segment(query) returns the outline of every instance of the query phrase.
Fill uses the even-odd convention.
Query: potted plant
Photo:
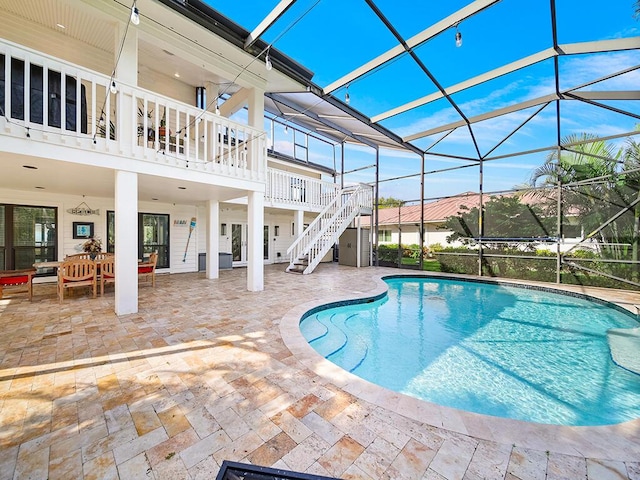
[[[153,140],[154,136],[154,129],[153,124],[151,120],[152,118],[152,114],[153,110],[148,110],[146,114],[147,120],[148,118],[147,125],[147,140]],[[137,133],[138,137],[144,136],[144,122],[143,118],[145,115],[143,108],[140,105],[138,108],[138,116],[140,119],[137,128]]]
[[[102,251],[102,243],[100,239],[95,237],[93,237],[86,241],[82,244],[82,248],[84,252],[89,253],[91,258],[95,259],[96,255]]]
[[[163,115],[160,121],[159,130],[159,135],[163,138],[166,134],[166,106],[163,111]]]

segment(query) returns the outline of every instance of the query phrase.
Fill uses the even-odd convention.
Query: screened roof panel
[[[566,1],[556,1],[556,12],[558,36],[559,43],[568,43],[638,36],[639,32],[637,24],[633,17],[633,0],[608,0],[604,2],[599,2],[598,8],[586,8],[578,2]],[[575,28],[576,24],[585,28]]]
[[[551,105],[533,107],[476,123],[472,127],[483,157],[488,156],[502,155],[519,151],[539,148],[554,145],[556,141],[555,107]]]
[[[324,0],[317,2],[295,2],[292,6],[262,37],[265,41],[283,52],[296,51],[295,58],[308,68],[315,72],[314,82],[322,86],[338,78],[383,52],[397,45],[394,37],[378,19],[365,2],[345,2],[341,0]],[[241,8],[248,8],[243,2],[237,2]],[[220,6],[221,10],[225,10],[226,6]]]
[[[370,117],[401,104],[411,101],[418,97],[430,94],[436,90],[435,85],[415,62],[408,53],[404,53],[392,62],[365,75],[347,86],[350,98],[350,105]],[[344,100],[347,88],[343,87],[333,92],[339,99]],[[383,95],[371,93],[378,92],[380,84],[389,86]],[[398,79],[398,70],[402,71],[402,77]]]
[[[416,52],[421,59],[443,87],[454,84],[533,54],[552,46],[552,40],[547,11],[540,9],[532,9],[531,15],[521,16],[521,4],[502,1],[458,24],[457,30],[462,36],[462,47],[456,47],[455,37],[456,27],[451,28],[432,40],[419,47]],[[505,18],[519,17],[517,28],[505,24]],[[513,47],[512,41],[517,41],[517,48]],[[517,39],[511,37],[517,35]]]
[[[422,32],[427,26],[431,25],[452,14],[470,3],[466,0],[449,0],[445,2],[417,2],[413,0],[380,0],[375,2],[378,7],[404,38],[408,39]]]
[[[631,132],[635,131],[640,120],[633,117],[609,110],[581,101],[566,101],[561,104],[560,114],[561,118],[561,137],[571,134],[589,133],[598,136],[608,136]],[[616,102],[605,102],[613,106]]]
[[[471,125],[482,155],[503,141],[493,154],[505,154],[548,146],[557,122],[554,114],[556,98],[555,56],[558,56],[560,91],[578,88],[577,96],[588,96],[585,92],[633,92],[638,89],[638,72],[634,71],[590,85],[582,85],[640,64],[640,31],[631,0],[571,2],[567,0],[523,2],[519,0],[454,0],[446,2],[414,2],[407,0],[368,0],[364,2],[318,1],[296,1],[260,38],[315,73],[304,94],[285,93],[287,108],[267,100],[269,110],[320,133],[325,131],[335,142],[344,139],[370,147],[426,149],[447,132],[455,130],[433,149],[454,156],[478,156],[467,123]],[[636,98],[622,99],[605,95],[601,100],[576,100],[569,94],[561,103],[560,131],[622,132],[639,122],[635,117],[614,112],[617,108],[637,114]],[[280,1],[256,2],[257,8],[248,8],[247,2],[222,2],[212,6],[251,30],[267,15]],[[508,139],[498,137],[510,134],[512,125],[548,102],[555,102]],[[456,47],[455,32],[462,34],[462,46]],[[344,104],[348,84],[350,104]],[[560,48],[554,50],[554,33]],[[441,97],[446,93],[455,104]]]
[[[620,73],[640,66],[640,50],[627,50],[623,51],[585,54],[559,58],[560,86],[562,90],[574,89],[583,85],[582,90],[637,90],[640,85],[640,71],[636,69],[626,74],[616,75]]]

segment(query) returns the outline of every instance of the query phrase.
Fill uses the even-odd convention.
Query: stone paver
[[[0,480],[19,478],[127,479],[131,478],[214,479],[224,459],[349,479],[367,480],[598,479],[640,480],[640,420],[620,426],[571,428],[533,425],[469,414],[421,402],[363,382],[319,357],[301,340],[296,321],[312,305],[381,292],[380,275],[402,273],[391,269],[360,269],[323,264],[310,276],[284,274],[284,265],[265,266],[265,291],[246,292],[246,270],[221,271],[218,280],[207,280],[203,274],[158,275],[156,288],[141,285],[139,313],[118,317],[113,312],[114,290],[95,300],[78,291],[59,305],[53,284],[36,284],[32,303],[22,296],[0,300],[3,334],[0,338]],[[640,304],[640,293],[588,290],[626,305]]]

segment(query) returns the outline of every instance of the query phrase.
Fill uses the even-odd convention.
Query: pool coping
[[[370,278],[375,282],[374,288],[358,293],[344,293],[326,301],[321,300],[303,303],[287,312],[280,321],[280,335],[289,350],[304,366],[332,384],[357,398],[427,425],[484,440],[543,451],[620,461],[636,461],[640,456],[640,419],[604,426],[564,426],[540,424],[479,414],[442,406],[390,390],[372,383],[344,370],[318,354],[307,342],[300,331],[299,324],[304,315],[310,310],[328,304],[367,299],[386,294],[387,285],[382,278],[397,277],[416,277],[447,278],[479,281],[476,276],[429,273],[424,274],[413,271],[392,273],[387,269],[376,268]],[[603,298],[611,292],[604,289],[588,289],[590,293],[584,293],[585,287],[550,284],[504,279],[488,279],[481,279],[486,282],[540,288],[563,293],[571,292],[617,305],[631,312],[636,306]]]

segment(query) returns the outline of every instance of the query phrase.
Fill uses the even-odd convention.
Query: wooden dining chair
[[[147,262],[143,262],[138,264],[138,273],[139,279],[142,278],[146,281],[151,281],[152,287],[155,287],[155,270],[158,256],[156,252],[151,253]]]
[[[106,283],[115,283],[115,259],[113,255],[109,255],[100,261],[100,276],[99,280],[100,284],[100,292],[101,296],[104,296],[104,287]]]
[[[96,263],[89,259],[72,259],[63,261],[58,270],[58,294],[60,303],[62,303],[64,296],[64,291],[73,288],[87,286],[91,286],[93,293],[93,298],[96,298],[97,288]]]

